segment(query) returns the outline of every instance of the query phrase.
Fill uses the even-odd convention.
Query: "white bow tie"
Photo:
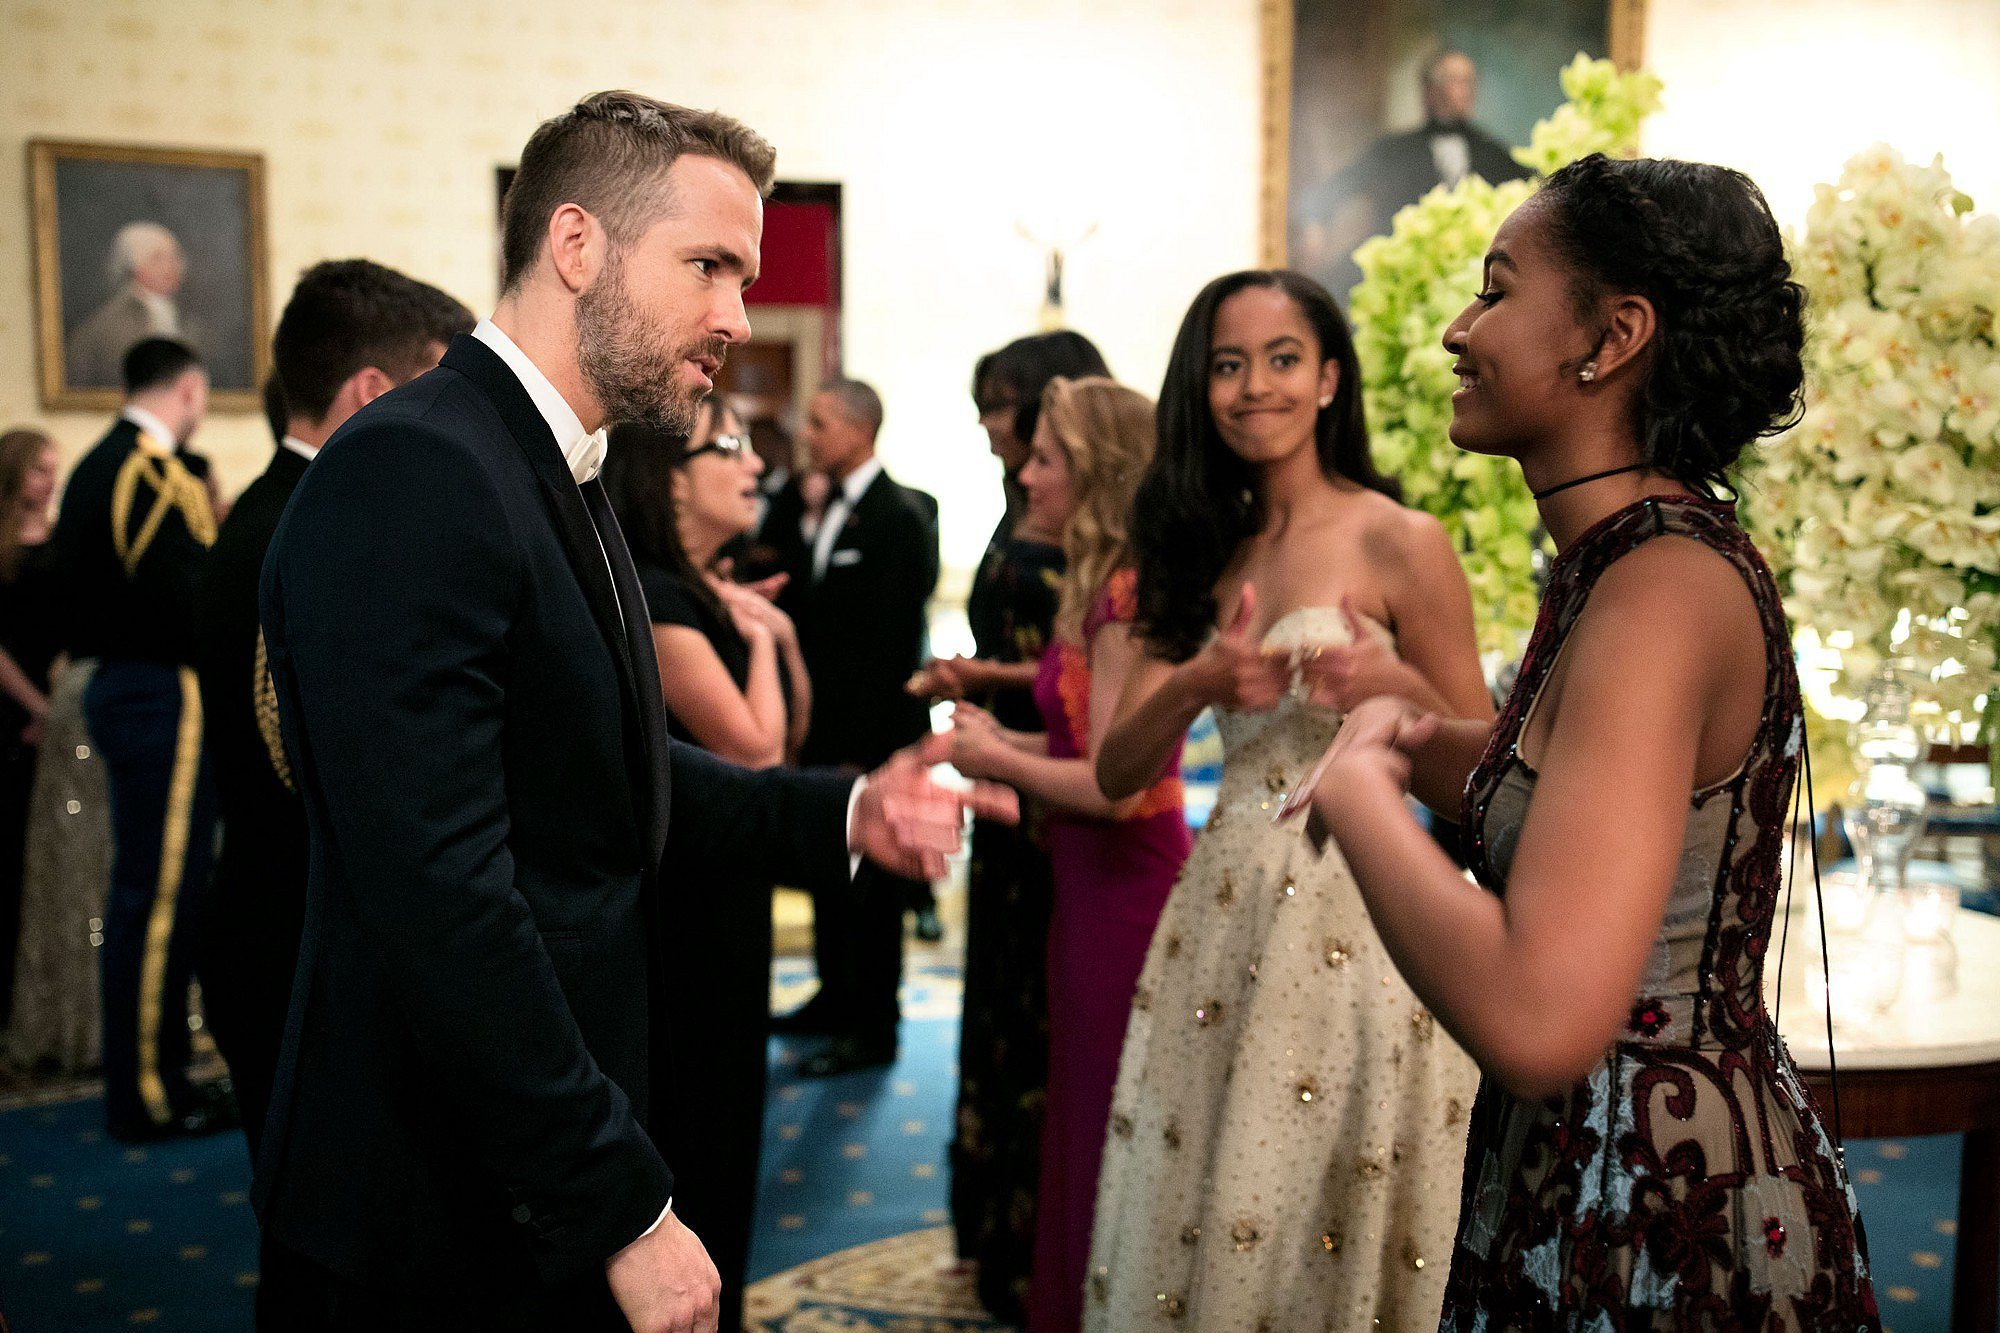
[[[581,437],[565,451],[565,459],[576,482],[580,485],[597,477],[601,471],[608,449],[607,430],[601,429]]]

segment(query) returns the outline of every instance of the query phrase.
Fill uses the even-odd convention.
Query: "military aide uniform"
[[[158,419],[128,406],[106,436],[78,464],[65,489],[54,538],[66,609],[66,648],[73,659],[95,658],[99,664],[85,694],[85,716],[107,773],[114,845],[101,958],[107,1123],[114,1134],[132,1139],[168,1130],[200,1103],[186,1076],[189,1051],[188,997],[196,904],[213,862],[214,804],[203,760],[201,703],[191,661],[194,594],[216,528],[205,486]]]

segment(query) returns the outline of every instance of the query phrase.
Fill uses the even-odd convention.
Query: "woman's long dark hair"
[[[1025,336],[979,358],[974,367],[972,392],[975,402],[982,405],[999,389],[1005,389],[1016,401],[1015,435],[1024,445],[1031,439],[1037,426],[1043,393],[1051,379],[1112,378],[1101,352],[1086,336],[1068,329]]]
[[[1336,361],[1339,379],[1333,402],[1318,412],[1314,446],[1321,470],[1400,500],[1400,487],[1376,469],[1371,457],[1363,407],[1360,365],[1347,324],[1332,296],[1316,281],[1290,270],[1248,270],[1213,280],[1194,300],[1179,328],[1158,401],[1158,447],[1137,492],[1131,530],[1138,571],[1136,625],[1154,652],[1174,662],[1188,659],[1202,647],[1217,619],[1216,583],[1241,542],[1261,529],[1265,516],[1262,498],[1254,491],[1254,470],[1222,441],[1209,407],[1210,349],[1217,310],[1226,299],[1250,287],[1281,290],[1300,307],[1320,344],[1319,361]]]
[[[636,561],[656,565],[682,584],[725,625],[733,623],[702,571],[695,567],[680,537],[672,484],[673,473],[687,462],[691,437],[636,422],[617,425],[610,432],[602,479],[616,518]],[[696,423],[696,434],[705,439],[718,429],[717,408],[711,403],[705,403]]]
[[[1100,351],[1087,337],[1069,329],[1024,336],[977,359],[971,385],[974,402],[982,408],[1002,391],[1015,401],[1014,434],[1024,447],[1030,442],[1038,424],[1042,398],[1048,384],[1056,378],[1076,379],[1112,376]],[[1025,498],[1016,477],[1010,473],[1002,479],[1006,498],[1006,522],[1010,528],[1023,510]]]

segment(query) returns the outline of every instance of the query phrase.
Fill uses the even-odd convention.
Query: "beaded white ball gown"
[[[1304,819],[1276,826],[1272,812],[1327,748],[1341,719],[1294,696],[1266,713],[1217,712],[1225,759],[1218,801],[1163,911],[1139,982],[1120,1064],[1100,1182],[1085,1305],[1085,1328],[1100,1333],[1167,1327],[1283,1331],[1435,1328],[1454,1233],[1469,1108],[1479,1082],[1476,1067],[1417,1001],[1390,961],[1339,850],[1317,855],[1303,835]],[[1310,606],[1287,613],[1270,628],[1264,647],[1284,652],[1351,641],[1340,610]]]

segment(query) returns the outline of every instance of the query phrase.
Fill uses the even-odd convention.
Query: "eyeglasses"
[[[687,453],[685,458],[690,460],[703,454],[714,453],[730,461],[740,460],[745,453],[751,449],[751,443],[747,436],[737,434],[721,434]]]

